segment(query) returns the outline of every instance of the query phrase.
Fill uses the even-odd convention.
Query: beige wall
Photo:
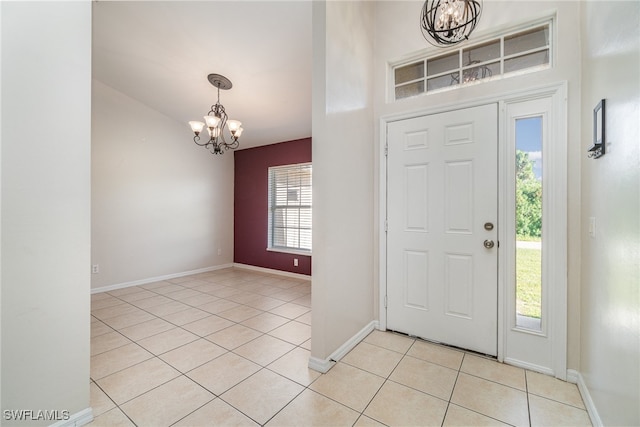
[[[1,389],[2,425],[49,425],[56,421],[19,422],[6,420],[4,410],[32,410],[67,411],[71,416],[89,408],[89,344],[90,185],[91,32],[91,2],[1,2],[2,53],[1,206]]]
[[[582,165],[582,259],[581,373],[604,425],[640,425],[640,124],[640,3],[636,1],[591,1],[582,3],[582,64],[583,76],[581,161]],[[606,99],[606,123],[607,155],[596,160],[586,158],[586,151],[592,142],[592,110],[601,99]],[[596,236],[588,236],[588,224],[591,217],[596,219]]]
[[[233,261],[233,152],[217,156],[194,144],[188,124],[177,122],[94,79],[92,102],[92,264],[99,264],[99,274],[92,274],[92,288],[96,289],[228,264]]]
[[[564,81],[568,81],[568,163],[567,168],[568,194],[568,368],[578,369],[580,357],[580,211],[580,165],[583,154],[581,146],[580,125],[580,78],[579,1],[507,1],[485,0],[482,15],[474,34],[478,37],[497,29],[504,29],[523,22],[557,13],[557,48],[554,67],[543,71],[465,87],[459,89],[410,98],[395,102],[387,101],[388,61],[396,61],[420,51],[435,50],[422,36],[418,22],[423,1],[384,1],[376,2],[374,77],[375,98],[374,103],[375,117],[381,117],[459,103],[471,100]],[[375,136],[374,143],[379,144],[379,135]]]
[[[313,237],[314,245],[312,265],[313,279],[313,292],[312,357],[324,359],[373,320],[373,227],[373,165],[372,60],[373,2],[325,2],[314,2],[313,8],[313,162],[314,222]]]

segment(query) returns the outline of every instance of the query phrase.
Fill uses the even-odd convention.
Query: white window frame
[[[500,138],[499,159],[505,166],[499,189],[502,195],[499,209],[502,220],[499,232],[500,248],[499,262],[504,266],[500,271],[500,286],[503,290],[503,334],[499,339],[503,346],[504,361],[517,366],[551,375],[566,381],[567,296],[567,183],[566,84],[562,84],[551,91],[533,91],[527,95],[504,100],[500,104]],[[543,164],[542,243],[542,331],[527,329],[516,325],[515,252],[515,154],[515,136],[513,132],[515,119],[532,116],[543,116],[543,135],[542,160]]]
[[[273,244],[274,212],[276,207],[274,205],[273,194],[272,171],[276,170],[301,168],[307,166],[312,167],[312,162],[304,162],[306,163],[301,163],[273,166],[268,168],[268,222],[267,251],[311,256],[313,251],[298,247],[284,246],[276,246]],[[312,205],[300,205],[300,207],[313,209],[313,198],[311,204]]]
[[[502,28],[485,35],[475,38],[473,44],[463,44],[462,46],[450,49],[442,50],[436,52],[432,49],[415,53],[403,59],[395,61],[389,63],[388,99],[394,102],[426,95],[458,89],[467,85],[481,84],[487,82],[540,71],[555,67],[555,16],[547,16],[506,28]],[[464,70],[499,61],[500,72],[490,77],[466,83],[460,83],[432,90],[427,90],[427,80],[457,72],[461,75]],[[547,47],[541,47],[504,56],[504,39],[514,35],[545,26],[547,24],[549,31],[549,39]],[[495,41],[500,41],[500,57],[482,63],[464,66],[462,60],[463,51],[489,43]],[[504,71],[504,61],[512,58],[538,52],[548,49],[549,59],[548,64],[538,65],[506,73]],[[433,75],[427,76],[427,69],[428,61],[458,51],[459,64],[457,68]],[[423,67],[424,73],[422,77],[396,85],[395,80],[395,70],[404,66],[420,62],[424,62]],[[412,84],[420,81],[424,81],[424,91],[413,95],[396,99],[396,87]]]

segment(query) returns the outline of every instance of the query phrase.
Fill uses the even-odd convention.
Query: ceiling
[[[233,82],[233,89],[220,92],[220,100],[231,119],[242,120],[244,131],[240,139],[241,149],[311,136],[311,76],[312,70],[311,1],[291,1],[93,1],[93,15],[92,66],[95,79],[184,124],[186,138],[192,138],[188,120],[201,120],[217,97],[217,90],[206,80],[209,73],[223,74]]]

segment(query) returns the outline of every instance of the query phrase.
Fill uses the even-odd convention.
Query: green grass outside
[[[517,313],[529,317],[540,318],[541,314],[541,250],[534,249],[516,248],[516,268],[517,290],[517,298],[516,305]]]
[[[516,238],[517,241],[530,241],[539,242],[541,241],[541,237],[521,235],[517,235]]]

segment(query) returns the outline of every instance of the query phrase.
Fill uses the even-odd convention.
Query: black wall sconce
[[[602,99],[596,106],[593,111],[593,146],[588,151],[588,157],[596,159],[602,157],[605,153],[606,144],[605,131],[605,99]]]

